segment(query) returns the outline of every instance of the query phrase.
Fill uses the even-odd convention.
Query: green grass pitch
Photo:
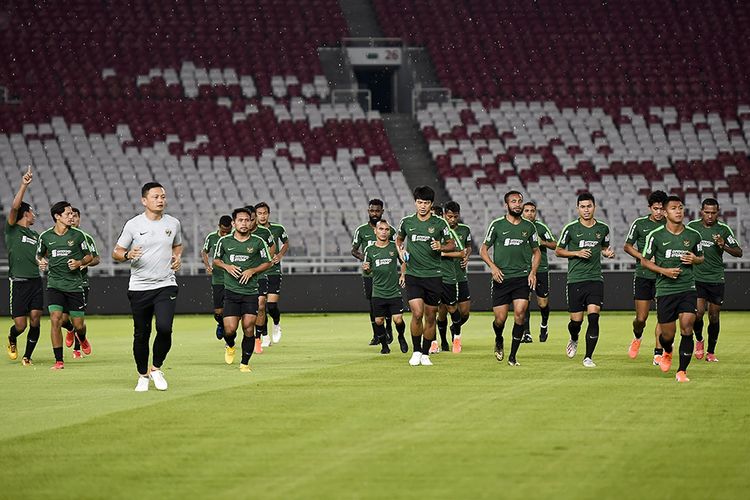
[[[409,367],[407,354],[378,355],[378,348],[366,346],[370,336],[366,315],[284,315],[282,342],[252,359],[252,374],[224,364],[222,343],[214,338],[211,315],[177,317],[173,346],[164,368],[170,386],[167,392],[136,393],[130,318],[88,318],[94,356],[74,361],[66,349],[66,370],[52,373],[47,319],[33,367],[22,367],[19,361],[0,360],[3,434],[0,440],[1,499],[76,499],[393,498],[718,499],[747,498],[750,481],[750,413],[749,314],[724,312],[716,365],[693,359],[688,372],[692,382],[683,386],[651,364],[652,335],[647,334],[638,360],[627,359],[632,313],[603,312],[595,369],[583,369],[581,351],[573,361],[565,357],[567,314],[553,314],[549,342],[522,345],[517,369],[494,361],[489,313],[475,313],[464,329],[464,352],[436,354],[433,367]],[[26,335],[18,340],[22,354]]]

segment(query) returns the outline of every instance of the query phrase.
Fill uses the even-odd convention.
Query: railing
[[[452,99],[452,94],[450,89],[441,87],[422,87],[421,84],[417,83],[412,90],[412,112],[413,116],[416,116],[417,112],[426,108],[428,104],[450,102]]]
[[[369,89],[334,89],[331,94],[331,104],[348,104],[353,103],[358,104],[367,114],[372,110],[371,105],[372,101],[371,92]]]

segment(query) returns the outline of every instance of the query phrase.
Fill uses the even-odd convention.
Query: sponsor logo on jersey
[[[524,244],[526,240],[514,238],[506,238],[504,241],[504,246],[519,246]]]
[[[37,240],[26,236],[27,235],[23,235],[21,239],[21,243],[27,243],[35,245],[38,243]]]
[[[667,249],[665,255],[666,258],[680,258],[686,255],[690,252],[683,250],[681,250]]]
[[[376,267],[385,266],[390,264],[394,261],[393,260],[392,258],[386,258],[382,259],[376,259],[375,261],[375,265]]]
[[[412,234],[411,239],[411,241],[416,242],[427,242],[432,240],[432,236],[422,235]]]
[[[714,246],[714,241],[702,240],[701,242],[701,246],[704,248]]]
[[[580,241],[579,242],[579,248],[592,248],[598,245],[600,241],[582,240]]]
[[[53,258],[58,257],[65,257],[69,256],[72,252],[71,250],[63,249],[61,250],[52,250],[51,255]]]
[[[238,262],[240,263],[245,262],[249,260],[250,256],[244,255],[230,255],[230,262]]]

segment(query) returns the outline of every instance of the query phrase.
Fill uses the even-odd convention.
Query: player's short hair
[[[536,210],[537,206],[536,203],[532,201],[528,201],[524,203],[522,208],[524,208],[524,210],[527,206],[531,206],[535,208]]]
[[[594,205],[596,204],[595,197],[589,192],[582,192],[577,198],[577,204],[579,204],[583,201],[591,201]]]
[[[376,226],[381,223],[384,223],[390,227],[390,225],[386,219],[385,218],[381,218],[376,224]]]
[[[255,209],[251,204],[250,206],[240,207],[233,210],[232,215],[232,220],[236,220],[238,214],[243,213],[247,214],[249,216],[255,213]]]
[[[30,212],[33,210],[32,209],[31,205],[23,201],[17,211],[16,219],[19,220],[24,216],[26,212]]]
[[[701,205],[701,209],[705,208],[705,206],[716,206],[718,210],[719,204],[719,203],[717,199],[713,198],[707,198],[703,200]]]
[[[665,207],[670,202],[677,202],[684,205],[684,203],[681,197],[676,195],[669,195],[667,198],[665,205],[664,203]]]
[[[55,215],[62,215],[67,207],[72,206],[66,201],[59,201],[52,205],[50,209],[50,212],[53,220],[55,220]]]
[[[415,200],[423,200],[427,201],[434,202],[435,197],[435,193],[433,189],[425,185],[415,187],[413,191],[413,196]]]
[[[80,218],[81,213],[79,209],[80,208],[75,207],[71,207],[72,212],[73,212],[79,216]]]
[[[143,184],[141,192],[143,197],[145,198],[150,190],[154,188],[162,188],[163,190],[163,186],[159,183],[154,181]]]
[[[523,194],[520,192],[516,190],[512,190],[507,192],[506,192],[504,196],[504,203],[508,204],[508,199],[513,195],[518,195],[522,197],[523,199]]]
[[[232,216],[228,215],[222,215],[219,220],[219,225],[225,227],[231,227],[232,221],[233,220]]]
[[[460,204],[454,201],[448,201],[444,206],[444,212],[448,212],[449,211],[455,213],[460,213]]]
[[[442,217],[443,215],[443,208],[439,205],[433,205],[431,208],[432,212],[436,215]]]
[[[261,208],[265,208],[268,212],[270,215],[270,207],[266,202],[262,201],[258,203],[257,203],[254,208],[256,209],[256,211]]]
[[[375,198],[376,199],[372,199],[368,202],[368,206],[377,206],[381,208],[385,207],[384,206],[384,202],[382,200]]]
[[[650,207],[657,203],[665,204],[668,196],[664,191],[660,190],[656,190],[649,195],[647,200],[648,202],[648,206]]]

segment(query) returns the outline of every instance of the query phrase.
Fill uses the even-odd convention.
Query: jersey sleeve
[[[209,233],[205,238],[202,250],[204,251],[202,252],[208,253],[210,248],[210,243],[211,237],[214,233]]]
[[[533,223],[530,223],[530,227],[531,229],[528,241],[531,248],[538,248],[539,246],[539,237],[537,232],[536,227]]]
[[[694,240],[694,244],[691,250],[696,256],[703,256],[702,239],[702,238],[700,234],[696,232]]]
[[[216,259],[223,260],[223,252],[224,254],[223,247],[224,247],[223,242],[223,238],[220,238],[217,242],[217,243],[214,249],[213,259]]]
[[[488,228],[486,235],[484,239],[484,243],[487,247],[491,247],[494,243],[496,238],[496,225],[493,221]]]
[[[400,239],[405,240],[407,236],[405,226],[404,228],[405,223],[403,218],[400,222],[397,234]]]
[[[739,248],[739,243],[736,238],[731,228],[727,225],[724,226],[724,235],[721,235],[725,241],[725,245],[731,248]]]
[[[390,230],[390,234],[389,241],[393,241],[395,242],[396,233],[396,229],[394,227],[389,225]]]
[[[132,230],[132,226],[131,221],[125,222],[125,224],[117,240],[116,245],[117,246],[122,248],[129,249],[133,241],[134,237],[134,231]]]
[[[78,243],[82,252],[84,256],[91,255],[92,255],[87,239],[82,232],[78,231]]]
[[[642,255],[646,260],[650,260],[654,254],[654,242],[655,236],[653,232],[647,235],[645,241],[644,248],[642,251]]]
[[[453,240],[455,239],[453,232],[448,224],[445,220],[441,218],[442,223],[443,227],[441,231],[441,243]]]
[[[358,249],[362,246],[362,242],[360,236],[360,228],[358,227],[355,231],[352,242],[352,249]]]
[[[639,219],[636,219],[631,225],[626,238],[626,243],[632,245],[638,240],[639,231],[638,224]]]
[[[42,257],[46,255],[47,251],[47,246],[45,241],[44,232],[43,234],[39,236],[38,241],[37,249],[36,253],[37,257]]]
[[[271,257],[270,253],[269,246],[263,238],[258,238],[262,244],[261,251],[261,256],[264,260],[264,264],[265,262],[269,262],[271,261]]]
[[[282,231],[279,237],[279,239],[282,243],[283,244],[288,242],[289,240],[288,235],[285,228],[284,227],[280,225]]]
[[[175,234],[172,245],[174,247],[179,246],[183,244],[182,239],[181,228],[181,224],[179,220],[175,219],[176,226],[175,230]]]
[[[560,248],[566,249],[570,242],[570,231],[569,226],[565,226],[562,231],[559,238],[557,243],[557,247]]]
[[[601,245],[602,248],[608,248],[610,245],[610,229],[608,225],[604,224],[602,225],[604,226],[603,231],[604,231],[603,238]]]
[[[98,250],[95,243],[94,239],[90,236],[86,236],[86,238],[89,248],[91,255],[95,257],[99,256]]]

